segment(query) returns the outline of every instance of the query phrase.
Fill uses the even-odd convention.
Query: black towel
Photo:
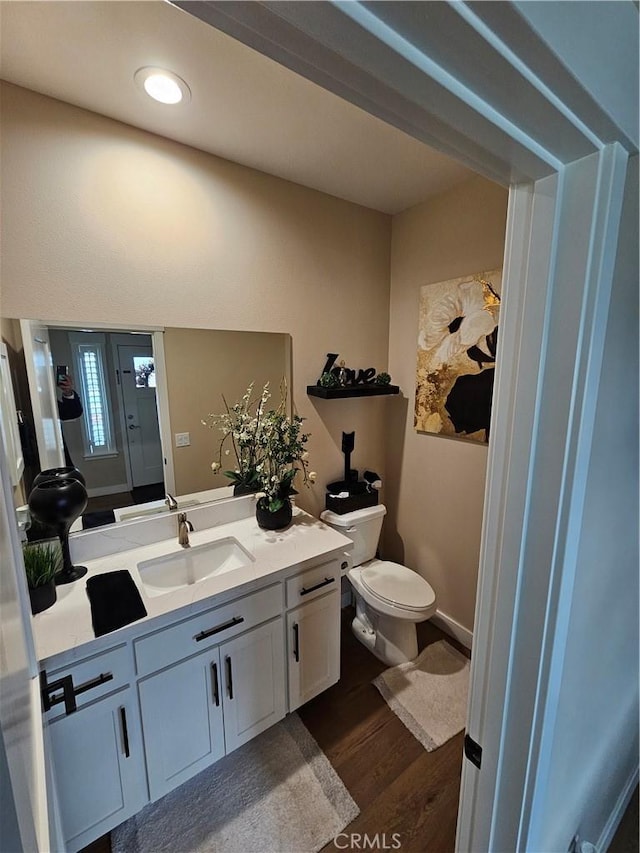
[[[90,529],[108,524],[115,523],[115,515],[113,510],[100,510],[102,511],[86,512],[82,515],[82,526],[83,530]]]
[[[106,573],[91,577],[86,581],[86,587],[91,606],[92,624],[96,638],[104,635],[145,617],[147,613],[138,590],[128,570],[125,569]]]

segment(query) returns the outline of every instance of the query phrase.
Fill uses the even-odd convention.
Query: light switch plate
[[[183,433],[175,433],[175,447],[184,447],[190,445],[190,432],[185,432]]]

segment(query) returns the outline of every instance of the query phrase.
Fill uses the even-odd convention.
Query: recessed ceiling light
[[[163,104],[176,104],[182,101],[188,102],[192,94],[186,82],[173,72],[157,67],[144,67],[137,70],[134,76],[135,83],[148,95]]]

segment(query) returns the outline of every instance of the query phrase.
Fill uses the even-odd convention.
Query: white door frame
[[[586,466],[591,443],[628,152],[637,150],[614,119],[617,110],[586,96],[576,80],[570,55],[564,64],[527,19],[520,4],[408,3],[365,4],[358,2],[236,4],[179,0],[178,6],[330,90],[493,179],[511,185],[494,405],[488,461],[469,715],[469,733],[482,747],[482,772],[465,760],[457,840],[457,850],[526,850],[535,786],[544,783],[544,724],[553,718],[555,698],[550,688],[562,662],[568,615],[559,608],[561,586],[570,588],[579,539]],[[607,4],[622,39],[627,35],[628,6]],[[575,4],[594,43],[598,41],[598,16]],[[618,85],[636,78],[631,50],[630,71]]]
[[[28,382],[41,470],[65,466],[65,459],[62,432],[58,415],[57,395],[54,379],[47,324],[35,319],[20,319],[20,327]],[[40,343],[48,354],[51,368],[46,374],[45,387],[39,387],[36,371],[34,349],[34,342]],[[51,407],[51,417],[44,417],[43,406]],[[46,426],[46,421],[51,421],[49,435]]]

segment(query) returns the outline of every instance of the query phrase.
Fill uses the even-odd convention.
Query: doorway
[[[156,373],[151,336],[136,335],[134,343],[120,341],[129,336],[112,336],[113,358],[117,364],[116,373],[124,423],[124,435],[132,492],[140,495],[158,488],[164,490],[163,471],[163,459],[158,418]]]

